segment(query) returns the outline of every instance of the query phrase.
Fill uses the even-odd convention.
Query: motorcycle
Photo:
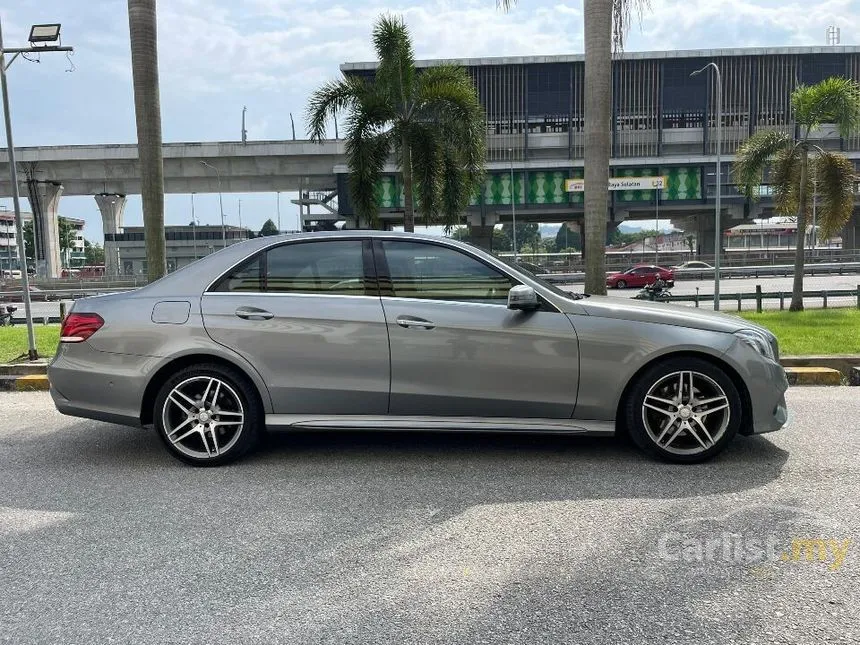
[[[672,298],[671,291],[664,281],[657,279],[654,283],[647,285],[636,294],[633,299],[661,302],[669,302]]]
[[[10,326],[14,325],[13,314],[17,311],[17,307],[11,305],[5,306],[5,311],[0,308],[0,326]]]

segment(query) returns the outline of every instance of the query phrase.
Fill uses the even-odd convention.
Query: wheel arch
[[[271,406],[267,404],[268,391],[261,391],[259,380],[254,378],[242,365],[216,354],[198,352],[175,357],[163,365],[150,377],[141,400],[140,418],[142,426],[153,423],[153,409],[158,392],[163,383],[173,374],[184,368],[205,363],[212,364],[217,364],[235,371],[249,382],[257,396],[259,404],[264,412],[268,411]]]
[[[724,360],[712,354],[688,350],[660,354],[642,365],[628,380],[617,403],[616,410],[616,432],[621,433],[626,433],[627,429],[624,424],[624,416],[622,409],[633,387],[645,371],[662,362],[678,358],[695,358],[706,361],[724,371],[732,381],[739,393],[742,405],[741,427],[740,434],[750,434],[746,430],[752,418],[752,405],[750,393],[745,383],[736,369]]]

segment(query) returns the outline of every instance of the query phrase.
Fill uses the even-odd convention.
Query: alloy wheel
[[[211,459],[229,452],[239,439],[245,424],[245,411],[240,397],[232,386],[219,378],[208,376],[195,376],[182,381],[171,390],[164,402],[162,412],[162,422],[165,436],[175,449],[188,456],[197,459]]]
[[[712,447],[721,439],[729,425],[731,412],[729,397],[720,385],[707,375],[694,371],[677,371],[662,377],[648,390],[642,405],[642,417],[647,434],[656,446],[667,452],[678,455],[694,455],[704,452]]]

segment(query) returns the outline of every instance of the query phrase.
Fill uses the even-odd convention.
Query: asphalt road
[[[860,639],[860,398],[853,388],[790,389],[788,399],[796,417],[790,429],[766,437],[738,438],[726,453],[706,465],[681,467],[650,461],[620,441],[557,437],[350,433],[276,435],[264,451],[232,467],[196,470],[173,461],[150,432],[61,417],[41,393],[0,395],[0,642],[27,643],[479,643],[857,643]],[[848,546],[841,561],[731,561],[734,547],[696,550],[703,540],[733,534],[745,541],[772,539],[784,547],[794,538],[819,538]]]

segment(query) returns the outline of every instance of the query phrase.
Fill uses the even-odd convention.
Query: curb
[[[842,373],[836,369],[817,367],[789,367],[785,369],[789,385],[796,386],[812,385],[821,386],[825,385],[830,386],[837,386],[842,384]]]
[[[15,378],[15,391],[48,391],[50,388],[50,384],[47,375],[26,375]]]

